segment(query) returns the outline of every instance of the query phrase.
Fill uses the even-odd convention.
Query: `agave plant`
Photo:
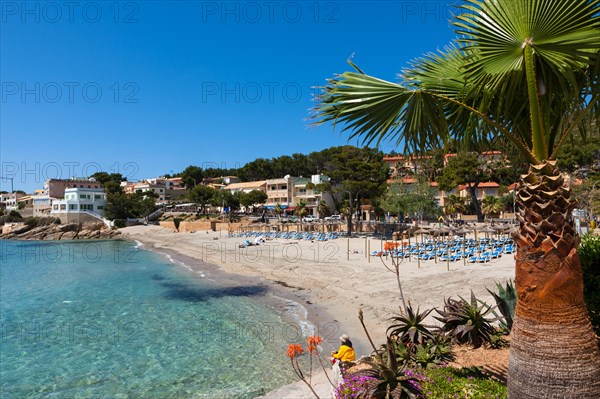
[[[388,336],[386,347],[386,357],[385,362],[380,358],[374,361],[366,362],[371,368],[362,370],[356,374],[373,378],[374,380],[357,392],[357,397],[363,397],[376,399],[393,398],[397,399],[408,398],[415,398],[419,391],[417,387],[418,381],[413,377],[406,374],[404,367],[399,367],[394,351],[394,345],[392,340]]]
[[[505,287],[496,282],[498,293],[493,292],[487,289],[490,294],[494,297],[498,308],[502,315],[503,320],[500,321],[500,327],[510,332],[512,328],[517,299],[517,294],[512,282],[513,281],[508,281]]]
[[[443,323],[442,330],[449,334],[455,340],[460,344],[467,344],[475,348],[479,348],[484,344],[490,342],[492,337],[496,331],[491,323],[497,320],[496,318],[485,318],[492,313],[493,308],[485,303],[477,300],[471,291],[471,301],[469,302],[460,297],[460,300],[455,300],[449,297],[445,302],[444,310],[437,310],[440,316],[435,318]]]
[[[405,310],[405,313],[390,319],[394,322],[387,330],[389,336],[397,336],[398,341],[402,342],[405,344],[422,344],[427,340],[432,338],[433,334],[430,329],[433,326],[429,326],[424,323],[425,318],[434,310],[432,308],[421,313],[419,307],[415,313],[409,301],[409,303]]]

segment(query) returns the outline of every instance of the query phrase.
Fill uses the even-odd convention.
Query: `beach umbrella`
[[[436,264],[437,262],[437,245],[438,241],[437,237],[439,237],[445,234],[448,234],[451,230],[445,227],[442,227],[432,230],[432,234],[436,237],[434,241],[434,260]]]
[[[511,227],[507,224],[505,223],[503,224],[491,227],[496,231],[497,237],[497,239],[500,241],[502,235],[507,232],[510,228]]]
[[[464,236],[463,237],[462,253],[463,257],[463,264],[466,265],[466,259],[464,255],[465,255],[466,249],[465,241],[466,237],[466,234],[470,233],[470,230],[465,228],[463,228],[456,231],[455,230],[455,234]]]
[[[418,234],[422,235],[421,236],[421,243],[423,246],[423,234],[430,234],[430,231],[424,228],[420,228],[413,233]],[[418,250],[417,252],[418,266],[420,269],[420,251]],[[418,242],[417,244],[417,249],[419,249]]]
[[[484,226],[483,228],[479,229],[479,231],[485,233],[485,237],[488,238],[488,233],[492,233],[492,234],[496,232],[493,228],[491,228],[488,226]]]
[[[421,242],[423,245],[423,234],[430,234],[430,230],[424,228],[420,228],[413,233],[415,234],[420,234],[421,236]]]
[[[452,229],[446,227],[442,227],[436,230],[437,235],[440,236],[444,234],[447,234],[452,232]],[[448,272],[450,270],[449,267],[449,248],[450,246],[448,242],[447,243],[447,249],[446,253],[447,259],[447,268]],[[435,255],[437,258],[437,245],[436,247]]]

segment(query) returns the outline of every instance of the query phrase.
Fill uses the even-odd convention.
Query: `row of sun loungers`
[[[462,240],[454,240],[443,242],[425,242],[424,245],[413,244],[398,248],[392,251],[386,252],[373,251],[372,256],[389,256],[400,258],[418,257],[419,260],[428,261],[436,258],[444,262],[456,262],[464,258],[471,263],[487,263],[499,258],[504,254],[511,254],[515,252],[516,248],[514,242],[510,239],[494,240],[484,239],[476,241],[471,239],[464,242],[464,246]]]
[[[249,232],[237,233],[230,233],[227,237],[234,238],[242,237],[247,238],[254,238],[261,237],[265,239],[287,239],[296,240],[319,241],[326,241],[336,239],[341,235],[337,232],[324,233],[306,232],[303,233],[299,232],[261,232],[247,231]]]

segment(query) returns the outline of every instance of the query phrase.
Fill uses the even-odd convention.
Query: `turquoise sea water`
[[[0,241],[0,395],[3,399],[30,398],[253,398],[294,380],[285,351],[288,342],[297,339],[298,330],[282,319],[263,299],[269,295],[261,285],[226,286],[201,278],[159,254],[139,249],[132,243],[120,241],[78,242],[30,242]]]

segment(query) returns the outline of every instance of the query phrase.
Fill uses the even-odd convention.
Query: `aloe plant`
[[[406,398],[415,398],[419,391],[417,387],[417,380],[413,377],[406,374],[403,366],[399,367],[394,351],[394,342],[388,337],[386,345],[386,359],[378,358],[374,361],[366,362],[371,368],[362,370],[356,374],[374,378],[374,380],[361,389],[363,390],[357,393],[357,397],[363,397],[377,399],[382,399],[390,397],[399,399]]]
[[[492,313],[493,308],[485,303],[476,299],[472,291],[470,303],[459,296],[460,300],[455,300],[449,297],[445,302],[444,310],[437,310],[440,316],[435,318],[443,323],[442,330],[450,335],[454,340],[460,344],[467,344],[475,348],[479,348],[484,344],[489,343],[496,331],[492,324],[498,318],[487,318]]]
[[[438,364],[450,362],[455,360],[455,357],[452,351],[452,344],[450,339],[446,335],[440,334],[434,334],[433,338],[428,342],[428,347],[431,352],[435,355],[434,363]]]
[[[416,313],[412,307],[409,301],[409,303],[405,310],[405,313],[390,319],[394,323],[387,330],[389,336],[397,336],[398,340],[406,344],[422,344],[427,340],[432,338],[433,334],[430,329],[433,326],[426,325],[424,322],[425,318],[434,310],[432,309],[426,310],[421,313],[418,307]]]

